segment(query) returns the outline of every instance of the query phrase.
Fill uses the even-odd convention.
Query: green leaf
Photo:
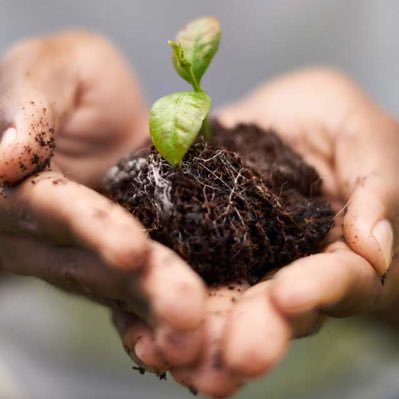
[[[201,79],[218,49],[221,35],[221,31],[219,21],[213,17],[204,17],[195,20],[190,23],[182,30],[178,34],[176,38],[176,43],[172,41],[167,42],[173,47],[173,61],[176,71],[182,78],[191,83],[196,91],[200,91],[200,85]]]
[[[158,151],[170,164],[174,166],[180,163],[188,150],[195,140],[210,109],[211,101],[208,95],[203,92],[179,92],[163,97],[155,102],[151,109],[150,118],[150,131],[153,143]]]
[[[199,88],[197,81],[193,75],[191,69],[191,65],[185,57],[183,49],[180,43],[177,43],[173,41],[169,40],[168,43],[173,49],[173,62],[175,69],[182,78],[187,81],[194,86],[195,90],[200,91],[196,89]]]

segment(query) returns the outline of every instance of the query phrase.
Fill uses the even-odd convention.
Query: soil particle
[[[146,371],[143,367],[139,366],[133,366],[132,369],[139,372],[139,374],[144,375]]]
[[[321,180],[314,168],[305,163],[301,157],[284,144],[273,131],[265,131],[254,125],[241,124],[232,129],[227,129],[213,121],[213,142],[209,145],[200,141],[193,145],[179,168],[173,168],[152,148],[143,150],[119,162],[110,172],[106,180],[106,190],[111,198],[126,208],[142,222],[152,238],[173,249],[193,267],[210,286],[244,279],[252,284],[256,283],[270,270],[281,267],[300,257],[315,253],[333,224],[333,212],[329,204],[319,198],[321,194]]]
[[[191,394],[195,396],[199,395],[198,394],[198,391],[195,387],[191,386],[188,387],[188,388]]]
[[[157,374],[158,379],[161,380],[165,380],[165,381],[167,380],[167,376],[166,372],[162,372],[162,373]]]
[[[20,167],[21,171],[25,172],[28,168],[31,169],[31,164],[33,167],[32,173],[28,176],[34,175],[44,170],[49,168],[51,158],[52,158],[55,148],[54,129],[49,129],[50,135],[44,130],[35,136],[35,141],[41,146],[39,147],[45,148],[47,153],[46,158],[44,158],[35,153],[32,154],[32,148],[27,149],[26,153],[31,154],[30,161],[30,165],[26,165],[20,162]]]
[[[37,165],[40,163],[40,157],[36,154],[34,154],[31,159],[32,164]],[[30,151],[28,152],[31,152],[31,148]]]
[[[60,177],[56,177],[58,178],[55,178],[51,180],[53,185],[65,185],[69,182],[68,181],[66,178]]]

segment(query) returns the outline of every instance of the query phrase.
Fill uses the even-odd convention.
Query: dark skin
[[[50,156],[50,148],[40,143],[54,138],[57,148],[49,170],[28,178],[14,187],[3,187],[0,202],[1,231],[0,236],[1,268],[7,272],[38,277],[70,291],[84,295],[115,308],[129,309],[137,314],[157,332],[167,331],[174,335],[177,342],[190,336],[191,354],[189,350],[181,356],[182,363],[192,361],[201,346],[200,337],[193,334],[202,321],[205,304],[205,288],[198,276],[170,250],[148,239],[142,226],[124,210],[95,191],[105,171],[130,149],[139,146],[147,136],[147,112],[137,81],[123,59],[105,39],[83,32],[70,32],[58,35],[28,40],[17,45],[8,52],[1,63],[0,100],[0,125],[2,130],[0,174],[4,181],[14,183],[31,174],[39,162],[45,162]],[[174,348],[169,347],[162,351],[166,355]],[[165,265],[173,272],[166,276]],[[32,153],[38,158],[33,163]]]
[[[1,231],[0,238],[1,267],[8,272],[38,277],[101,302],[110,307],[126,350],[136,362],[156,372],[169,370],[178,381],[207,395],[220,397],[232,394],[246,381],[264,374],[282,359],[292,338],[311,334],[321,326],[326,317],[340,317],[373,310],[389,313],[397,304],[398,268],[394,255],[398,228],[399,186],[396,174],[399,169],[399,128],[397,122],[379,108],[352,82],[337,72],[320,68],[296,72],[268,83],[237,103],[220,110],[219,117],[228,125],[239,121],[254,122],[265,128],[273,127],[318,170],[324,181],[324,196],[333,202],[343,219],[329,239],[331,243],[323,253],[297,260],[268,279],[250,288],[244,284],[234,291],[222,286],[207,293],[204,285],[185,263],[169,250],[148,240],[139,223],[123,210],[94,191],[106,170],[127,151],[138,147],[147,137],[147,112],[137,82],[120,56],[106,41],[91,34],[74,32],[24,42],[11,50],[1,64],[0,126],[3,132],[0,148],[0,174],[4,180],[15,182],[32,172],[35,166],[25,149],[27,145],[45,162],[51,151],[37,145],[36,135],[54,136],[57,146],[51,170],[29,178],[14,188],[3,188],[0,206]],[[103,228],[104,217],[107,221],[107,229]],[[25,167],[20,167],[21,157]]]

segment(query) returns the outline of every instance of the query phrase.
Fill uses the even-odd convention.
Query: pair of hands
[[[40,145],[44,138],[48,143],[55,134],[56,148],[50,170],[28,178],[13,187],[3,186],[0,198],[0,269],[7,272],[38,277],[69,291],[84,295],[109,306],[126,350],[137,363],[155,372],[169,370],[177,381],[211,396],[222,397],[232,394],[246,381],[264,374],[283,357],[291,339],[314,333],[328,316],[344,316],[359,312],[386,309],[395,306],[399,274],[395,259],[390,268],[398,230],[399,186],[396,174],[399,169],[399,125],[375,105],[351,82],[336,72],[325,69],[304,70],[272,81],[237,103],[223,108],[217,115],[226,125],[244,121],[275,128],[287,142],[316,167],[324,182],[324,194],[335,206],[339,216],[328,246],[323,253],[300,259],[276,273],[273,277],[252,287],[241,285],[232,290],[227,287],[207,289],[196,274],[172,251],[148,239],[142,226],[128,213],[95,191],[108,168],[127,152],[139,147],[147,138],[147,112],[138,83],[121,56],[103,39],[89,33],[72,32],[21,42],[8,52],[0,65],[0,173],[2,181],[18,182],[35,170],[36,164],[49,159],[51,147]],[[385,285],[381,284],[381,275],[385,275]]]

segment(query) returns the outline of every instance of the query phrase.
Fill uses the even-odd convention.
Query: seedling
[[[201,80],[218,49],[221,35],[219,20],[212,17],[204,17],[193,21],[177,34],[176,41],[167,41],[173,52],[173,62],[176,72],[186,81],[192,85],[193,91],[187,91],[174,93],[161,98],[153,104],[150,115],[150,131],[153,143],[160,154],[173,166],[180,164],[183,158],[201,131],[208,142],[211,138],[211,133],[208,121],[208,116],[211,106],[211,100],[207,93],[201,88]]]
[[[183,259],[211,286],[247,281],[250,285],[259,282],[271,271],[304,256],[317,252],[333,224],[334,214],[329,204],[321,199],[321,180],[316,171],[291,149],[271,130],[265,130],[253,123],[240,123],[232,127],[223,126],[217,119],[211,121],[212,131],[211,146],[204,140],[195,140],[201,132],[210,141],[207,119],[211,104],[210,98],[202,89],[201,80],[218,48],[220,37],[219,22],[213,18],[201,18],[191,23],[170,42],[173,52],[173,63],[178,74],[193,87],[193,91],[175,93],[160,99],[152,107],[150,125],[154,147],[141,149],[122,160],[110,171],[106,183],[106,191],[110,197],[124,207],[142,223],[151,238],[172,249]]]

